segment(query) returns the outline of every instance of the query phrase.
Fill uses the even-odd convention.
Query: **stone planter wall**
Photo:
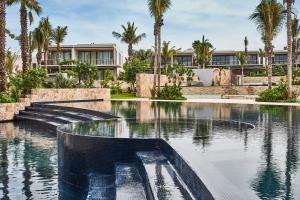
[[[152,74],[137,74],[136,77],[136,86],[137,94],[135,94],[139,97],[146,98],[150,98],[151,96],[151,91],[153,87],[154,83],[154,75]],[[159,85],[164,86],[168,83],[168,77],[164,75],[161,75],[161,84]]]
[[[267,83],[268,81],[268,77],[244,77],[244,84],[252,84],[250,83],[254,84],[255,82],[255,84],[262,83]],[[282,79],[286,80],[286,76],[273,76],[272,79],[273,82],[278,82]]]
[[[32,94],[20,99],[19,102],[15,103],[4,104],[0,104],[0,121],[6,121],[13,120],[15,115],[21,110],[24,110],[25,106],[29,106],[32,103],[37,102],[66,101],[85,100],[89,100],[102,99],[106,100],[110,99],[110,89],[96,88],[89,89],[85,88],[81,88],[79,89],[36,89],[32,90]]]

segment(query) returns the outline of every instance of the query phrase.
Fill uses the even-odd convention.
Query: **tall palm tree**
[[[266,54],[265,50],[264,50],[260,48],[258,53],[259,59],[260,57],[261,64],[263,64],[264,66]]]
[[[29,42],[28,46],[29,50],[28,49],[29,55],[28,63],[31,68],[32,64],[32,55],[35,49],[34,41],[33,37],[33,33],[34,32],[30,31],[28,37],[28,44]]]
[[[278,34],[282,27],[283,21],[285,17],[283,5],[275,0],[261,0],[260,4],[255,8],[254,12],[250,15],[249,19],[254,21],[256,23],[257,27],[257,28],[261,33],[266,45],[267,54],[268,66],[268,86],[271,90],[272,86],[272,64],[273,44],[273,40]]]
[[[42,9],[41,8],[39,2],[36,0],[7,0],[8,5],[16,4],[20,4],[20,15],[21,31],[20,42],[22,58],[22,64],[23,72],[26,72],[28,68],[28,55],[29,51],[28,42],[28,18],[30,23],[30,25],[33,21],[33,12],[34,12],[39,15],[40,14]]]
[[[43,35],[42,31],[41,31],[40,27],[37,27],[33,32],[33,36],[32,34],[33,39],[33,43],[32,45],[37,49],[36,60],[37,58],[37,63],[38,67],[41,67],[42,54],[42,50],[44,46],[44,40],[45,42]]]
[[[192,45],[195,53],[195,60],[197,61],[198,65],[198,67],[202,66],[203,68],[203,69],[210,63],[212,56],[213,49],[213,45],[210,43],[208,39],[207,40],[203,34],[202,41],[197,40],[195,41],[194,41]]]
[[[171,65],[172,67],[174,62],[173,59],[175,54],[176,56],[177,52],[177,51],[181,50],[180,48],[178,49],[177,50],[175,46],[174,46],[170,48],[170,41],[165,41],[163,42],[162,53],[162,57],[164,61],[165,64],[167,64],[168,60],[171,59]]]
[[[245,50],[246,60],[245,65],[249,64],[248,63],[248,51],[249,41],[247,37],[247,35],[244,40],[244,44]]]
[[[49,20],[49,17],[45,17],[47,18],[42,18],[39,24],[39,28],[43,36],[44,42],[43,41],[44,47],[43,45],[44,55],[44,65],[46,70],[47,70],[48,62],[48,53],[49,45],[51,44],[52,34],[52,26]]]
[[[7,80],[6,77],[5,58],[5,52],[6,34],[6,1],[4,0],[0,0],[0,92],[2,92],[6,91],[6,84]]]
[[[299,19],[298,19],[295,17],[292,21],[292,47],[293,51],[292,49],[293,55],[293,66],[297,67],[296,60],[297,60],[298,50],[300,49],[297,49],[297,42],[299,38],[300,32],[300,28]]]
[[[56,50],[57,54],[56,55],[57,63],[59,66],[59,73],[61,73],[61,67],[60,63],[61,55],[61,46],[60,48],[61,43],[63,43],[66,36],[67,36],[68,32],[67,30],[68,28],[67,26],[63,27],[59,26],[57,28],[52,31],[52,38],[54,42],[56,45]]]
[[[161,64],[161,29],[164,24],[163,16],[171,6],[172,5],[171,0],[148,0],[148,6],[150,13],[151,16],[155,18],[154,30],[155,42],[155,64],[154,69],[157,74],[158,88],[158,94],[160,91],[160,84]],[[154,83],[156,86],[156,74],[155,75]]]
[[[244,52],[240,52],[236,54],[236,56],[238,60],[240,63],[242,72],[241,77],[241,82],[243,87],[244,83],[244,67],[247,62],[247,54]]]
[[[294,2],[294,0],[283,0],[283,1],[287,6],[287,40],[288,58],[288,65],[287,63],[288,72],[287,76],[288,82],[288,97],[291,98],[292,98],[293,94],[292,87],[293,82],[292,78],[293,68],[293,57],[292,38],[292,5]]]
[[[127,22],[127,27],[123,25],[121,25],[122,29],[123,29],[123,33],[113,32],[112,31],[112,35],[116,38],[119,39],[123,42],[127,44],[128,44],[128,60],[131,60],[133,53],[133,45],[138,44],[142,39],[146,37],[146,35],[147,34],[143,33],[139,35],[138,36],[137,31],[138,27],[135,27],[135,24],[130,22]]]

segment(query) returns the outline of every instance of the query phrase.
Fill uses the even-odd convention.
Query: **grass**
[[[117,99],[115,100],[122,99],[133,99],[137,98],[135,93],[125,93],[121,94],[113,94],[111,95],[111,99]]]

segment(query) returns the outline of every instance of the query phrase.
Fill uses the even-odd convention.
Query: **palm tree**
[[[49,20],[49,17],[45,17],[47,18],[42,18],[39,24],[39,28],[43,36],[44,42],[43,41],[44,59],[44,65],[46,70],[47,70],[48,60],[48,50],[50,43],[51,45],[52,33],[52,26]]]
[[[128,60],[131,60],[133,53],[133,45],[138,44],[142,39],[146,37],[146,34],[144,33],[137,35],[137,31],[138,27],[135,27],[134,21],[133,23],[127,22],[127,27],[126,27],[123,25],[121,25],[122,29],[123,29],[123,33],[113,32],[112,31],[112,35],[116,38],[119,39],[123,42],[127,44],[128,44]]]
[[[33,32],[33,43],[32,45],[37,49],[36,60],[37,58],[37,63],[38,67],[41,67],[42,54],[42,50],[44,46],[44,39],[43,34],[40,28],[41,27],[37,27]]]
[[[244,67],[247,61],[247,54],[244,52],[238,52],[236,56],[237,58],[240,63],[242,71],[241,79],[242,87],[244,84]]]
[[[4,0],[0,0],[0,92],[2,92],[6,91],[6,84],[7,80],[6,77],[5,58],[5,52],[6,34],[6,1]]]
[[[293,57],[292,38],[292,5],[294,2],[294,0],[283,0],[283,1],[287,6],[287,40],[288,58],[288,65],[287,63],[288,72],[287,76],[288,82],[288,97],[291,98],[292,98],[293,94],[292,87],[292,82],[293,64]]]
[[[20,4],[20,15],[21,31],[20,42],[22,58],[22,62],[23,72],[26,72],[28,68],[28,55],[29,51],[28,42],[28,18],[31,25],[33,21],[33,12],[34,12],[39,15],[41,12],[41,8],[39,2],[36,0],[7,0],[8,5],[16,4]]]
[[[297,62],[296,64],[297,56],[299,48],[297,50],[297,42],[299,38],[300,30],[299,19],[298,19],[295,17],[292,21],[292,47],[293,51],[292,49],[293,55],[293,66],[297,67]]]
[[[34,32],[30,31],[28,37],[28,41],[29,45],[28,43],[29,52],[28,50],[29,54],[29,58],[28,62],[30,67],[32,66],[32,55],[35,49],[34,41],[33,37],[33,33]]]
[[[244,42],[245,51],[246,59],[245,63],[247,66],[248,62],[248,50],[249,42],[247,37],[245,37]]]
[[[167,64],[168,60],[171,59],[171,66],[173,66],[174,60],[173,62],[174,55],[175,55],[178,53],[176,52],[182,49],[176,49],[176,47],[174,46],[170,48],[170,41],[165,41],[163,42],[162,53],[162,57],[164,61],[165,64]]]
[[[249,19],[254,21],[256,23],[257,27],[257,28],[261,33],[266,45],[267,54],[268,66],[268,86],[271,90],[272,86],[272,64],[273,44],[273,40],[278,34],[282,27],[283,21],[285,17],[283,5],[275,0],[262,0],[259,5],[255,8],[254,12],[250,15]]]
[[[6,68],[6,72],[8,75],[13,73],[13,72],[15,68],[18,57],[18,55],[10,50],[9,48],[6,52],[5,63]]]
[[[60,63],[61,55],[61,49],[60,44],[63,43],[64,40],[67,35],[67,31],[68,27],[67,26],[63,27],[59,26],[57,28],[52,31],[52,38],[56,45],[56,49],[57,53],[56,55],[57,63],[59,66],[59,73],[61,73],[61,67]]]
[[[154,53],[151,49],[146,50],[142,49],[139,50],[135,51],[134,50],[133,57],[134,58],[135,58],[141,61],[147,62],[146,63],[151,65],[153,61]]]
[[[258,54],[258,55],[260,59],[261,64],[264,65],[265,61],[264,63],[266,55],[266,54],[265,50],[264,50],[260,48]]]
[[[195,54],[195,59],[198,64],[198,67],[202,66],[203,68],[203,69],[210,63],[212,56],[213,49],[213,45],[210,43],[208,39],[207,40],[203,34],[202,41],[197,40],[192,43],[194,44],[192,44]]]
[[[154,70],[155,74],[154,83],[154,89],[155,91],[156,83],[156,74],[157,72],[158,89],[158,93],[160,92],[160,88],[161,60],[161,29],[164,24],[163,21],[164,23],[163,17],[166,12],[171,6],[172,5],[171,0],[148,0],[148,6],[150,13],[151,16],[155,18],[154,29],[155,43],[154,48],[155,46],[155,60],[154,65],[155,63]]]

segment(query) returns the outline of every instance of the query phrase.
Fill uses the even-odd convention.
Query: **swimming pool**
[[[85,130],[81,133],[74,130],[76,134],[85,134],[97,136],[100,132],[107,133],[106,137],[133,138],[161,138],[176,150],[202,178],[204,183],[220,189],[225,185],[229,185],[249,199],[300,199],[299,141],[299,124],[300,110],[295,107],[281,107],[267,106],[216,104],[149,102],[117,102],[101,102],[69,104],[68,106],[81,107],[106,112],[124,118],[113,123],[108,129],[106,122],[94,122],[92,130],[87,124],[77,125],[77,130]],[[2,185],[0,195],[6,195],[11,198],[15,191],[19,191],[20,195],[26,196],[24,181],[19,181],[19,188],[15,188],[14,180],[18,170],[13,168],[13,156],[5,156],[5,152],[13,152],[18,145],[13,143],[2,146],[9,137],[17,138],[15,135],[9,136],[1,130],[1,163],[8,163],[1,174]],[[33,199],[40,199],[55,194],[54,199],[58,198],[59,194],[57,176],[57,152],[57,147],[55,142],[53,146],[45,145],[47,150],[51,149],[51,162],[42,163],[47,167],[52,167],[54,171],[52,176],[35,179],[41,175],[27,177],[31,184]],[[36,184],[45,184],[49,182],[54,184],[43,192],[32,186]],[[32,134],[30,130],[26,137],[35,137],[45,138],[43,133]],[[34,175],[37,169],[34,160],[28,162],[33,165],[30,169]],[[24,163],[18,169],[24,173],[28,168]],[[55,137],[46,137],[44,141],[56,141]],[[20,152],[24,157],[25,148],[21,148]],[[25,144],[29,140],[21,139],[21,144]],[[25,180],[26,175],[19,175]],[[46,183],[39,183],[42,179]],[[14,130],[18,126],[13,126]]]

